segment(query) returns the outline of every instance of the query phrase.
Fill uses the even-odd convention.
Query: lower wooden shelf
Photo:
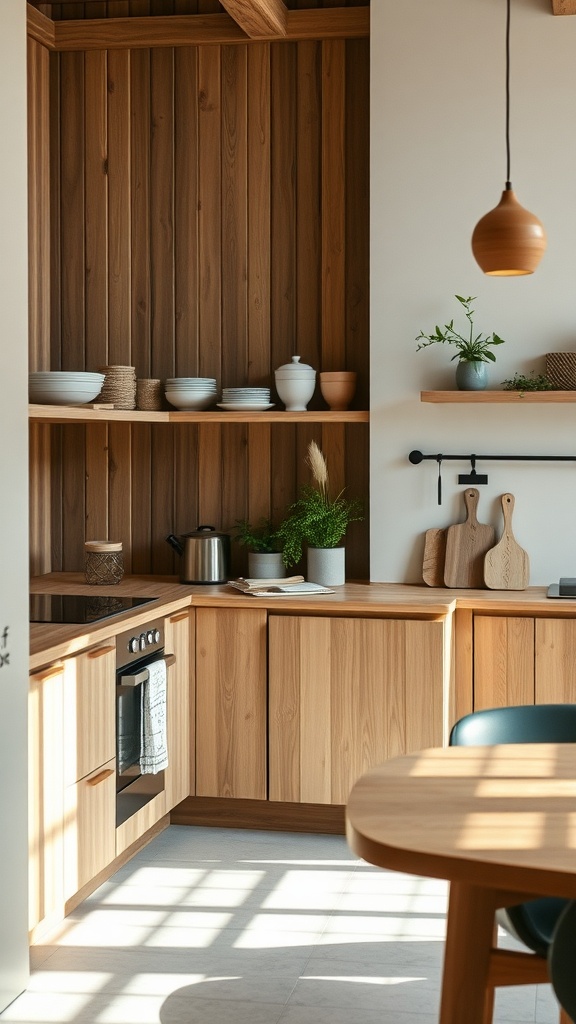
[[[29,405],[29,419],[33,421],[58,424],[71,423],[114,422],[149,423],[298,423],[356,423],[369,421],[369,412],[365,410],[332,411],[326,410],[295,412],[289,412],[284,410],[256,411],[187,411],[179,410],[161,411],[115,410],[86,408],[75,406]]]
[[[500,403],[548,404],[553,403],[576,403],[576,391],[541,391],[529,392],[501,390],[469,391],[449,390],[451,391],[420,391],[420,402],[435,403],[481,404]]]

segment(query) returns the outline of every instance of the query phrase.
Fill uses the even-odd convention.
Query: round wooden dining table
[[[487,998],[494,984],[513,983],[494,980],[495,909],[547,894],[576,899],[576,744],[513,744],[496,746],[434,748],[395,758],[364,774],[353,787],[346,808],[347,839],[353,851],[368,862],[388,869],[450,880],[450,890],[439,1024],[483,1024],[489,1017]],[[547,981],[545,960],[531,955],[532,967],[529,980]]]

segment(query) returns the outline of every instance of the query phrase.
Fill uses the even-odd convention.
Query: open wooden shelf
[[[469,391],[449,390],[451,391],[424,391],[420,393],[421,402],[434,403],[484,404],[507,403],[540,404],[551,403],[576,403],[576,391],[565,390],[557,391],[524,392],[503,390]]]
[[[38,422],[61,424],[68,423],[119,422],[144,423],[277,423],[357,423],[369,421],[369,412],[365,410],[288,412],[283,410],[255,411],[182,411],[178,410],[162,411],[114,410],[86,408],[79,406],[29,405],[29,419]]]

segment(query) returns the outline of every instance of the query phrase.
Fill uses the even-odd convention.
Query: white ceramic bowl
[[[51,388],[35,388],[32,384],[29,388],[29,400],[34,404],[51,404],[62,405],[85,404],[95,400],[101,391],[101,385],[97,384],[91,388],[81,387],[81,386],[65,388],[55,385]]]
[[[176,392],[166,391],[165,395],[168,402],[175,407],[181,410],[204,410],[215,404],[216,399],[216,395],[212,393],[208,394],[193,394],[181,392]]]

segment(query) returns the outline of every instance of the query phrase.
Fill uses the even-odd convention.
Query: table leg
[[[487,992],[486,988],[494,931],[494,918],[497,901],[494,891],[452,881],[450,890],[439,1024],[487,1024],[490,1018],[492,994]]]

